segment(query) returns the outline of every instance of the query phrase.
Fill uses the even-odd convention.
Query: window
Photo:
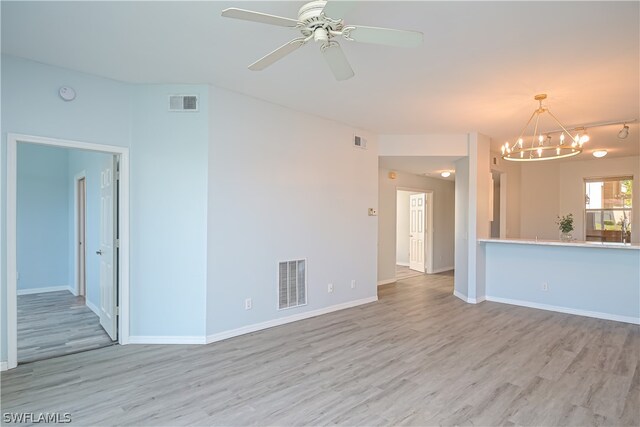
[[[585,179],[585,235],[587,241],[622,242],[629,242],[630,238],[632,211],[632,198],[633,176]]]

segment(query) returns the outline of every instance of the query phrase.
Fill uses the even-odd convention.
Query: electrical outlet
[[[378,212],[377,214],[377,209],[373,208],[369,208],[368,211],[368,215],[371,216],[377,216]]]
[[[548,283],[547,282],[543,282],[541,286],[541,290],[544,291],[548,291],[549,289]]]
[[[328,285],[328,293],[333,293],[334,289],[333,285],[334,284],[330,283]]]
[[[250,310],[252,307],[252,300],[251,298],[247,298],[246,300],[245,298],[245,310]]]
[[[356,280],[351,280],[351,287],[353,290],[356,286]]]

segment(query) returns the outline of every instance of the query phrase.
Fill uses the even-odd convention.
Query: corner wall
[[[368,208],[377,208],[377,136],[336,122],[298,112],[250,97],[210,86],[207,239],[207,340],[211,341],[338,308],[377,300],[376,269],[377,217],[368,215]],[[297,259],[307,259],[308,305],[284,310],[277,310],[278,262]],[[367,139],[367,150],[351,146],[356,132]],[[252,298],[252,309],[245,310],[246,298]],[[334,293],[327,293],[328,282],[334,284]],[[351,289],[351,280],[356,280],[356,287]]]

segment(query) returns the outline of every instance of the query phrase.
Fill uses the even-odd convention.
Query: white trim
[[[6,232],[7,252],[6,256],[7,270],[7,326],[8,368],[13,370],[17,365],[17,271],[16,248],[17,162],[17,143],[21,142],[100,152],[116,155],[120,156],[120,187],[119,210],[120,247],[119,268],[119,301],[120,313],[118,338],[120,344],[129,344],[129,338],[129,180],[129,149],[125,147],[99,144],[27,135],[7,133],[7,149],[6,166],[7,170],[6,211]]]
[[[21,289],[17,290],[17,296],[23,295],[27,295],[41,293],[53,292],[64,291],[68,291],[73,294],[72,286],[66,286],[55,286],[35,288]]]
[[[7,371],[8,369],[8,362],[4,361],[3,361],[1,362],[0,363],[0,371]]]
[[[85,305],[93,312],[99,317],[100,317],[100,312],[98,307],[87,299],[85,294]]]
[[[396,265],[402,266],[405,267],[409,267],[410,264],[409,263],[401,262],[396,261]]]
[[[176,345],[206,344],[205,336],[129,336],[129,344],[178,344]]]
[[[444,272],[454,270],[454,266],[446,266],[448,267],[437,268],[439,269],[434,269],[432,274],[435,274]]]
[[[466,296],[460,292],[456,290],[454,290],[453,295],[467,303],[472,304],[477,304],[482,302],[486,300],[487,299],[483,296],[476,298],[470,298]]]
[[[538,303],[527,301],[496,297],[487,296],[485,300],[489,301],[537,309],[538,309],[582,316],[615,321],[634,324],[640,324],[640,318],[600,312],[556,306]]]
[[[205,338],[207,344],[250,333],[302,320],[357,306],[374,302],[378,300],[377,296],[365,298],[335,305],[320,309],[301,313],[264,322],[250,325],[231,330],[209,335]]]
[[[380,286],[395,283],[397,282],[397,279],[395,278],[391,279],[382,280],[377,282],[377,286]],[[421,272],[420,274],[422,274]]]
[[[83,249],[85,253],[84,258],[85,256],[85,299],[87,294],[86,285],[86,254],[86,210],[87,202],[86,197],[87,191],[86,170],[83,170],[73,176],[73,190],[74,194],[73,203],[73,228],[74,226],[73,235],[73,249],[74,281],[73,292],[76,296],[80,295],[79,265],[78,260],[78,239],[79,241],[78,224],[79,220],[78,215],[78,202],[79,200],[78,183],[81,179],[85,179],[85,195],[84,199],[85,207],[85,240]]]

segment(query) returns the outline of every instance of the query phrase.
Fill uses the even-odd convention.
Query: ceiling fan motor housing
[[[335,20],[326,16],[322,13],[327,2],[323,0],[318,0],[307,3],[300,8],[298,14],[298,20],[300,23],[300,32],[306,37],[313,35],[315,41],[327,42],[331,35],[331,31],[338,32],[343,28],[342,20]]]

